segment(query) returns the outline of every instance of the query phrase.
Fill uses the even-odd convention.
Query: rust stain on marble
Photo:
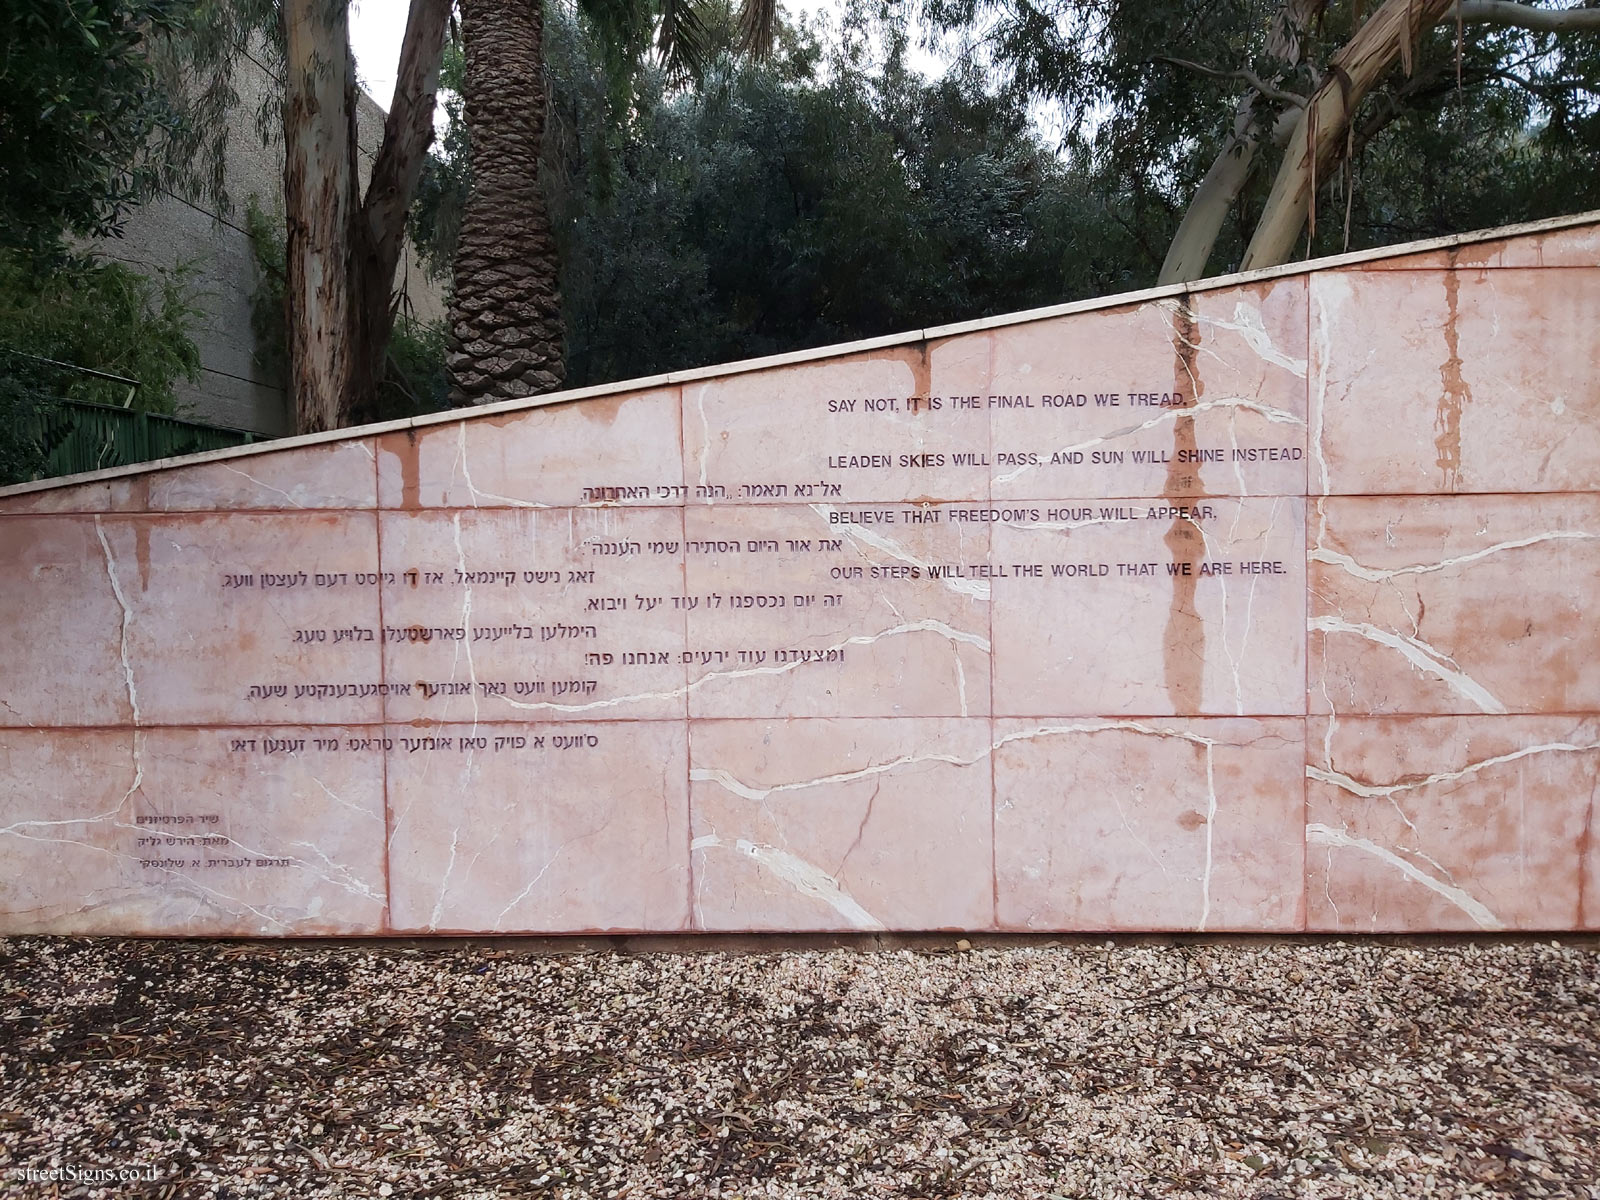
[[[414,429],[407,429],[403,435],[404,441],[396,439],[393,451],[400,462],[402,482],[401,493],[401,509],[413,510],[420,507],[420,454],[419,437]]]
[[[150,577],[150,522],[136,519],[133,523],[135,542],[135,555],[138,571],[141,592],[148,592]]]
[[[1436,464],[1443,473],[1445,490],[1456,491],[1461,457],[1461,420],[1464,407],[1472,399],[1470,388],[1463,379],[1459,343],[1458,320],[1460,278],[1452,253],[1450,269],[1445,272],[1445,284],[1447,311],[1444,329],[1447,357],[1440,369],[1442,390],[1436,412],[1435,427],[1438,432],[1435,442],[1437,453]]]
[[[1205,656],[1205,626],[1195,603],[1205,546],[1204,534],[1194,520],[1176,516],[1163,540],[1172,555],[1173,592],[1163,647],[1165,687],[1177,713],[1199,712],[1202,704]],[[1187,295],[1180,299],[1174,328],[1175,390],[1185,397],[1184,407],[1193,408],[1205,388],[1198,372],[1199,328]],[[1174,420],[1174,444],[1163,493],[1169,500],[1203,494],[1196,472],[1195,452],[1198,448],[1193,414],[1183,414]]]

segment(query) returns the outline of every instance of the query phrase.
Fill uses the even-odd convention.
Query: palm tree
[[[453,405],[477,404],[557,390],[564,379],[563,340],[556,251],[538,172],[544,136],[546,101],[542,52],[543,0],[460,0],[461,34],[465,56],[464,114],[470,145],[472,184],[461,214],[449,315],[451,346],[447,360]],[[620,66],[650,41],[640,34],[658,26],[657,43],[662,58],[685,75],[697,75],[707,58],[706,23],[695,6],[680,0],[604,0],[586,0],[585,13],[600,26]],[[759,55],[771,46],[776,23],[776,0],[745,0],[739,15],[739,50]]]

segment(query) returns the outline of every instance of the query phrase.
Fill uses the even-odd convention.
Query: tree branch
[[[1409,74],[1413,64],[1415,39],[1423,32],[1447,19],[1456,6],[1448,0],[1385,0],[1330,62],[1329,77],[1311,98],[1293,132],[1261,217],[1240,264],[1242,271],[1286,262],[1305,227],[1318,180],[1335,161],[1346,140],[1349,118],[1398,55]]]
[[[1304,96],[1277,88],[1262,80],[1254,71],[1247,68],[1228,71],[1218,70],[1193,61],[1166,56],[1157,56],[1155,61],[1164,62],[1217,78],[1243,81],[1265,98],[1304,108],[1307,102]]]
[[[1451,20],[1457,17],[1464,22],[1516,27],[1540,32],[1600,31],[1600,9],[1542,9],[1509,0],[1461,0],[1448,15]]]
[[[438,79],[450,6],[447,0],[412,0],[400,57],[397,82],[363,205],[373,247],[382,263],[388,263],[391,275],[398,256],[407,212],[434,133],[433,122]]]

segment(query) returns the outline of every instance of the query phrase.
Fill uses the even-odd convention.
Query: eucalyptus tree
[[[1054,102],[1065,115],[1067,151],[1093,163],[1139,227],[1150,231],[1161,280],[1178,281],[1204,275],[1218,257],[1244,267],[1272,265],[1293,256],[1302,244],[1326,251],[1348,242],[1447,231],[1458,215],[1484,220],[1480,197],[1526,206],[1496,213],[1499,220],[1542,214],[1558,203],[1592,203],[1600,79],[1600,7],[1586,5],[1436,0],[923,0],[935,26],[964,37],[967,52],[1002,73],[1018,100]],[[1522,187],[1519,179],[1561,178],[1573,196]],[[1437,185],[1432,196],[1410,185],[1415,180]]]
[[[282,0],[284,181],[289,367],[297,433],[340,427],[352,411],[369,402],[381,382],[394,313],[391,296],[410,206],[433,133],[434,101],[449,12],[449,0],[411,0],[395,91],[366,188],[362,188],[357,163],[356,115],[357,85],[349,42],[347,0]]]

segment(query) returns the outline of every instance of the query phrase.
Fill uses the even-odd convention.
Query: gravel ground
[[[20,938],[0,941],[0,1188],[6,1196],[913,1197],[1600,1197],[1600,949],[1542,941],[1409,946],[1380,942],[1016,945],[960,950],[948,943],[908,949],[548,955],[501,947],[160,942]],[[29,1180],[27,1171],[144,1168],[155,1179],[108,1186]]]

